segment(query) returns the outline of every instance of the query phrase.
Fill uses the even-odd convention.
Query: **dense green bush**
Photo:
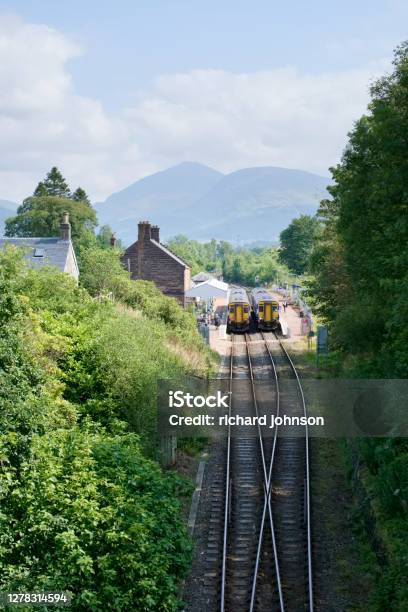
[[[0,591],[68,590],[74,594],[72,610],[116,610],[171,611],[177,609],[177,586],[190,560],[190,545],[180,515],[179,496],[185,493],[185,486],[174,476],[163,473],[156,463],[145,456],[154,453],[155,387],[159,376],[173,377],[188,372],[205,373],[210,355],[197,335],[188,315],[172,300],[164,298],[157,309],[157,290],[150,284],[134,284],[125,277],[128,293],[121,295],[122,302],[95,299],[66,275],[52,269],[28,270],[17,250],[13,247],[0,251],[0,478]]]
[[[179,504],[176,500],[179,484],[177,479],[162,474],[157,465],[142,457],[135,435],[110,436],[103,432],[76,427],[51,431],[47,436],[36,436],[32,442],[31,456],[20,467],[19,474],[10,468],[1,474],[2,494],[0,561],[0,586],[2,591],[68,591],[73,594],[72,610],[175,610],[177,606],[177,579],[185,570],[189,561],[190,547],[179,518]]]

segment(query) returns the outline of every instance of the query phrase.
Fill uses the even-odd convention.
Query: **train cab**
[[[233,287],[230,291],[228,306],[227,329],[227,333],[236,332],[245,332],[249,330],[251,321],[251,306],[250,301],[246,292],[243,288],[237,288]]]
[[[262,288],[256,288],[251,293],[251,299],[254,316],[257,328],[263,331],[276,330],[279,326],[279,304],[268,291]]]

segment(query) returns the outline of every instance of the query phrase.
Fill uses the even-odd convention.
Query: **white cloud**
[[[198,159],[224,170],[250,165],[280,165],[327,173],[328,166],[338,160],[353,122],[364,112],[368,99],[369,81],[378,73],[378,69],[357,70],[334,74],[302,75],[292,68],[248,74],[233,74],[222,71],[199,70],[186,74],[170,75],[158,78],[151,89],[142,96],[137,106],[127,113],[127,118],[144,150],[164,160],[177,158]]]
[[[81,183],[96,200],[148,173],[185,160],[198,161],[225,171],[253,165],[278,165],[327,173],[327,167],[338,160],[353,122],[364,110],[368,100],[368,82],[384,70],[384,63],[379,63],[366,69],[325,74],[301,74],[292,68],[243,74],[211,70],[197,70],[184,74],[171,74],[158,77],[147,90],[140,91],[134,106],[117,115],[108,115],[98,100],[84,97],[74,90],[67,62],[83,52],[63,34],[44,25],[29,24],[14,16],[0,16],[0,194],[0,198],[19,199],[30,193],[51,165],[59,165],[73,187]]]

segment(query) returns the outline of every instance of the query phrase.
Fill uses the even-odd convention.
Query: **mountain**
[[[326,189],[329,179],[312,173],[275,167],[263,167],[247,168],[225,175],[198,163],[186,162],[176,166],[141,179],[123,190],[112,195],[103,203],[97,205],[97,213],[101,224],[109,223],[126,245],[136,240],[137,222],[142,219],[146,219],[160,226],[162,239],[181,233],[198,240],[223,239],[241,243],[259,241],[277,242],[281,231],[288,225],[293,218],[301,214],[314,214],[321,199],[327,195]]]
[[[5,200],[0,199],[0,236],[2,236],[4,231],[4,221],[9,217],[14,216],[18,205],[11,201]]]
[[[179,219],[183,218],[185,211],[193,208],[196,201],[204,194],[213,188],[223,175],[219,172],[201,164],[190,162],[185,162],[176,166],[143,178],[120,191],[110,195],[104,203],[95,205],[100,224],[109,224],[126,245],[137,239],[137,221],[146,219],[158,224],[165,229],[167,236],[178,233]]]

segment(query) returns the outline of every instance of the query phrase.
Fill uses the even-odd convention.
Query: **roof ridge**
[[[190,268],[190,265],[186,262],[179,256],[175,253],[168,247],[160,242],[157,241],[150,237],[150,241],[161,248],[175,259],[182,263],[186,267]]]

